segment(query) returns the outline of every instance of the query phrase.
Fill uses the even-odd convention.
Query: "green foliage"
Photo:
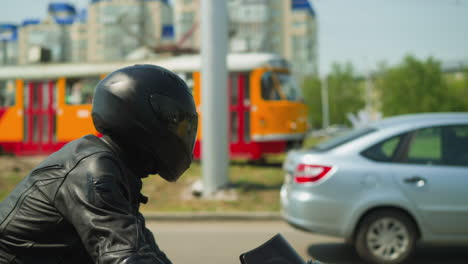
[[[451,97],[452,104],[451,109],[454,111],[468,111],[468,68],[466,68],[459,72],[450,74],[446,74],[446,78],[448,86],[448,93]]]
[[[310,76],[305,79],[302,86],[303,88],[304,99],[308,109],[309,120],[311,124],[313,129],[315,129],[322,126],[322,112],[321,89],[321,84],[320,79],[316,76]]]
[[[349,63],[342,65],[336,63],[332,65],[332,70],[328,77],[328,90],[329,98],[330,120],[330,124],[342,124],[349,123],[346,116],[347,113],[355,113],[364,108],[363,83],[357,79],[353,66]]]
[[[382,103],[382,110],[385,116],[411,113],[426,112],[465,111],[463,102],[464,98],[460,96],[467,90],[462,88],[450,85],[443,73],[441,69],[440,62],[431,57],[425,61],[421,61],[411,56],[407,56],[400,65],[390,68],[383,68],[380,73],[375,84],[376,89],[380,92],[380,96]]]
[[[341,64],[337,63],[333,64],[331,73],[327,77],[330,118],[330,124],[342,124],[347,123],[346,113],[350,112],[355,113],[364,107],[364,102],[362,94],[363,84],[357,78],[354,72],[353,66],[349,63],[341,65]],[[313,128],[322,127],[322,109],[321,80],[316,76],[311,76],[306,78],[303,84],[303,92],[306,104],[308,105],[310,119]]]
[[[382,111],[384,116],[423,112],[468,111],[468,68],[454,73],[443,73],[441,67],[441,62],[431,57],[425,60],[419,60],[412,56],[406,56],[399,65],[389,67],[382,64],[379,71],[373,78],[372,104],[377,111]],[[363,76],[358,76],[350,63],[342,64],[335,63],[332,67],[331,72],[327,78],[328,87],[330,124],[347,124],[346,113],[355,113],[364,108],[364,83]],[[322,127],[322,119],[321,80],[315,76],[309,76],[303,83],[303,91],[306,103],[309,109],[310,120],[314,129]]]

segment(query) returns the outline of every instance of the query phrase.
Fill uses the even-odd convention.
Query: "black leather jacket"
[[[89,135],[69,143],[60,150],[50,156],[33,170],[0,205],[0,263],[37,264],[75,264],[98,263],[102,264],[133,263],[143,264],[150,263],[164,264],[171,263],[157,245],[152,234],[145,226],[144,218],[139,212],[139,205],[142,199],[140,192],[142,183],[140,177],[130,170],[118,147],[111,142],[106,142],[93,135]]]

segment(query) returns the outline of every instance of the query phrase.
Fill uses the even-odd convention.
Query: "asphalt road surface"
[[[167,254],[174,264],[192,263],[197,264],[240,264],[239,255],[256,247],[267,241],[277,233],[281,233],[304,259],[308,259],[312,256],[320,261],[328,263],[347,264],[362,263],[351,246],[345,244],[342,239],[318,235],[297,230],[281,221],[186,221],[175,221],[171,222],[165,221],[153,221],[147,223],[148,228],[153,231],[157,242],[162,250]],[[468,263],[468,246],[419,246],[410,263],[423,264],[433,263],[442,264],[456,264]]]

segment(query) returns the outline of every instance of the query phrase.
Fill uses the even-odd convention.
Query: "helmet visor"
[[[193,153],[196,138],[197,128],[198,123],[196,117],[191,117],[193,118],[185,118],[181,120],[179,120],[173,123],[170,123],[168,127],[169,131],[176,135],[183,143],[187,148],[188,151],[190,155]]]
[[[167,129],[181,140],[186,149],[188,155],[191,157],[193,152],[196,138],[198,122],[198,117],[193,100],[186,104],[181,103],[166,96],[158,94],[153,94],[150,98],[151,104],[154,111],[159,118],[161,120],[167,125]]]

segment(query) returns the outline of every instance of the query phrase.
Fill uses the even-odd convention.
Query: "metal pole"
[[[146,26],[145,7],[145,0],[140,0],[139,5],[139,34],[140,32],[138,41],[139,47],[143,47],[146,46]]]
[[[367,57],[363,57],[363,61],[365,61],[366,65],[365,84],[365,111],[368,116],[369,117],[370,117],[372,109],[372,88],[371,71],[369,63],[367,59]]]
[[[321,90],[322,110],[322,123],[323,129],[327,129],[329,126],[329,108],[328,89],[328,83],[327,76],[324,76],[322,80]]]
[[[202,162],[203,184],[203,195],[208,198],[228,183],[228,119],[227,70],[226,64],[227,42],[227,17],[228,17],[226,1],[212,0],[201,0],[201,32],[202,36],[201,47],[202,98],[201,102],[202,106],[201,112],[202,120]]]
[[[371,75],[370,71],[366,74],[365,87],[365,107],[366,113],[370,116],[372,112],[372,84]]]
[[[62,62],[66,62],[68,58],[67,59],[68,48],[67,33],[67,29],[65,24],[60,24],[59,27],[60,27],[61,35],[61,48],[60,61]]]

